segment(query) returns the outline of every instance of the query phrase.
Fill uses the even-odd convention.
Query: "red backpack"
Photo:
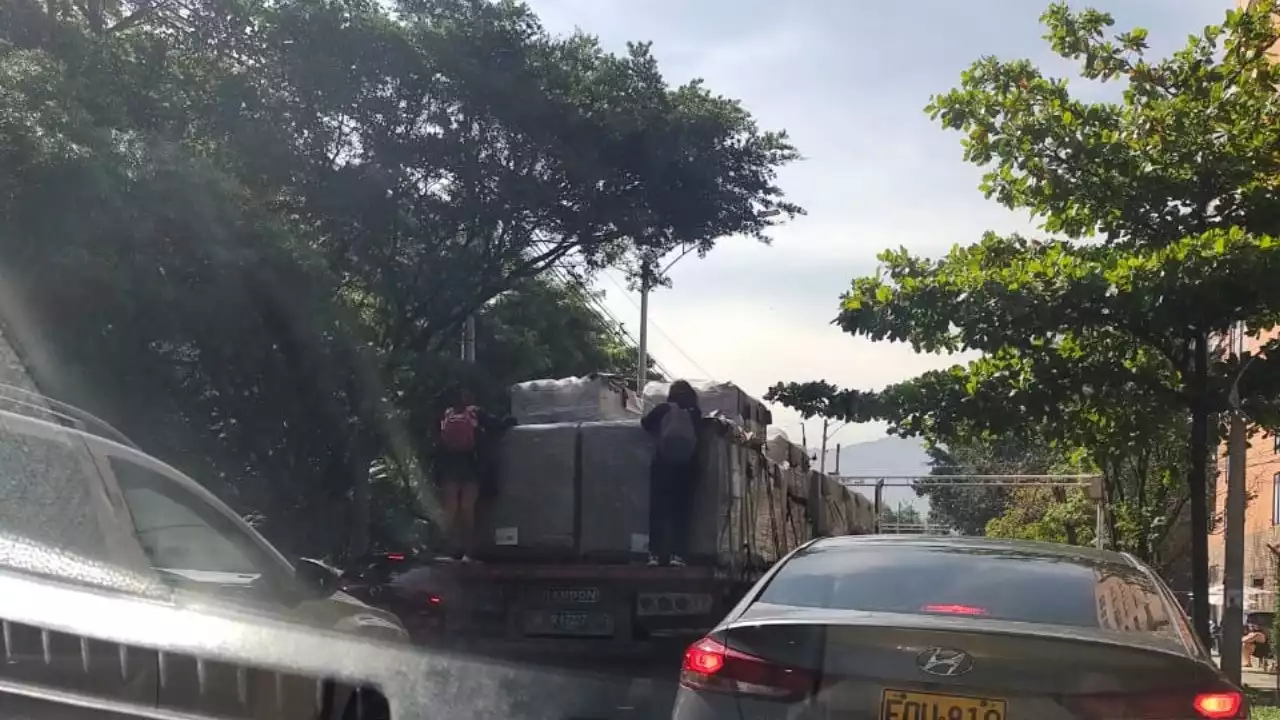
[[[441,438],[443,446],[451,452],[462,453],[472,452],[475,448],[477,421],[474,407],[459,411],[451,408],[446,411],[441,424]]]

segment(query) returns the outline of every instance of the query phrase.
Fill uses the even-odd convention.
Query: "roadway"
[[[554,667],[548,662],[539,663],[494,661],[489,668],[505,691],[502,697],[476,700],[493,711],[485,714],[517,720],[669,720],[674,701],[681,657],[677,656],[655,658],[641,667],[612,666],[590,670],[579,667]]]

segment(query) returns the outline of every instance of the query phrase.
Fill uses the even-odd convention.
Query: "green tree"
[[[1010,491],[1005,511],[988,522],[984,535],[994,537],[1056,542],[1074,545],[1091,545],[1094,541],[1094,506],[1082,490],[1041,487],[1018,487]]]
[[[966,437],[962,434],[953,434],[944,439],[934,438],[927,448],[930,459],[931,475],[995,475],[1046,474],[1054,463],[1049,448],[1035,447],[1017,437],[1007,436],[996,438]],[[983,535],[991,520],[1004,514],[1009,502],[1009,489],[1002,487],[967,486],[964,480],[947,481],[930,479],[929,484],[915,487],[917,494],[928,498],[930,523],[949,527],[967,535]]]
[[[498,348],[526,352],[554,346],[556,358],[523,357],[494,373],[579,368],[619,353],[603,334],[565,343],[574,326],[543,321],[514,343],[521,330],[482,321],[518,311],[503,300],[511,292],[536,293],[529,282],[570,259],[587,269],[676,246],[708,251],[726,234],[764,238],[769,226],[801,211],[782,198],[774,173],[797,155],[783,134],[758,129],[738,102],[713,94],[699,83],[670,87],[641,44],[620,57],[604,52],[593,38],[549,36],[523,4],[478,0],[403,2],[394,13],[373,2],[40,3],[31,0],[0,1],[0,259],[12,282],[6,282],[8,330],[20,340],[44,390],[118,422],[140,445],[183,468],[239,507],[262,515],[262,527],[285,548],[335,555],[366,543],[363,519],[374,504],[368,468],[393,454],[389,468],[414,468],[416,419],[450,372],[459,325],[471,314],[484,326],[513,337],[494,339]]]
[[[969,366],[938,373],[884,397],[842,393],[828,386],[780,387],[774,395],[799,405],[903,417],[909,431],[938,430],[968,422],[996,428],[1045,426],[1066,436],[1097,436],[1111,449],[1146,438],[1146,418],[1188,417],[1186,484],[1191,499],[1194,620],[1201,635],[1207,631],[1207,459],[1231,385],[1249,358],[1215,357],[1216,342],[1238,321],[1258,331],[1276,325],[1280,292],[1269,278],[1280,262],[1275,243],[1280,165],[1277,85],[1280,75],[1265,54],[1275,42],[1274,3],[1263,0],[1192,37],[1184,49],[1161,61],[1146,58],[1146,32],[1137,29],[1108,38],[1109,14],[1053,4],[1043,16],[1050,45],[1062,57],[1079,62],[1085,80],[1125,83],[1120,102],[1085,102],[1072,96],[1064,80],[1047,78],[1030,62],[982,58],[963,74],[961,87],[933,99],[927,110],[946,127],[964,132],[965,159],[986,168],[981,190],[1009,208],[1030,211],[1054,239],[988,236],[932,262],[902,251],[884,252],[881,273],[857,280],[842,301],[840,323],[845,330],[871,338],[906,341],[921,351],[981,350],[988,355]],[[1241,394],[1255,421],[1274,428],[1279,364],[1262,354],[1241,380]]]
[[[918,509],[911,505],[900,505],[896,507],[886,506],[881,510],[881,521],[884,523],[908,525],[918,525],[923,523],[924,521]]]

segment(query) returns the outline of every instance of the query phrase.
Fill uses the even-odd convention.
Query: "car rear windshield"
[[[869,543],[861,547],[815,547],[793,557],[777,574],[761,595],[760,602],[794,606],[898,613],[951,615],[1117,631],[1175,633],[1170,610],[1159,590],[1143,573],[1128,565],[999,548],[951,547],[897,547]]]

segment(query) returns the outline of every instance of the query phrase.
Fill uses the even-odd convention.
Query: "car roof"
[[[40,393],[34,390],[0,382],[0,413],[27,417],[78,430],[85,433],[125,445],[136,450],[138,446],[116,428],[100,418],[82,409]]]
[[[1135,570],[1142,569],[1140,564],[1130,556],[1118,552],[1051,542],[965,536],[894,535],[860,535],[822,538],[810,543],[809,548],[826,550],[876,548],[890,548],[945,549],[953,552],[957,550],[972,550],[976,555],[986,551],[999,551],[1056,561],[1070,561],[1081,565],[1093,567],[1104,566],[1127,566]]]

